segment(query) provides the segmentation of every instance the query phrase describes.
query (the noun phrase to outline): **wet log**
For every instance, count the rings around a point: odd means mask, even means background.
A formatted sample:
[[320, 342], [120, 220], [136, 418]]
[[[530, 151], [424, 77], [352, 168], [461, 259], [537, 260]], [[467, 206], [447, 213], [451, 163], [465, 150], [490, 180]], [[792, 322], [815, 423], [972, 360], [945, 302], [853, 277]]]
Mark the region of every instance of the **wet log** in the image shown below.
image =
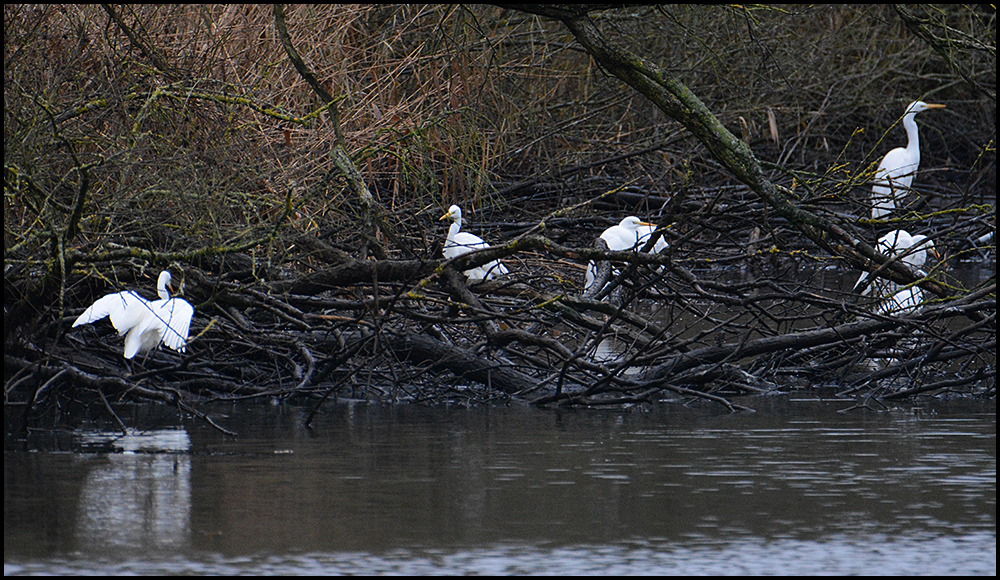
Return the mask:
[[437, 340], [429, 336], [403, 331], [391, 331], [385, 333], [381, 338], [391, 351], [400, 359], [413, 364], [424, 365], [429, 364], [435, 370], [447, 370], [458, 376], [513, 395], [519, 392], [530, 390], [538, 384], [537, 380], [516, 370], [511, 363], [497, 360], [489, 360], [466, 349]]
[[312, 272], [297, 279], [275, 281], [270, 284], [271, 291], [282, 294], [315, 295], [331, 289], [345, 287], [360, 283], [372, 283], [408, 280], [416, 280], [433, 274], [438, 265], [436, 261], [402, 260], [381, 260], [375, 261], [357, 260], [350, 261]]

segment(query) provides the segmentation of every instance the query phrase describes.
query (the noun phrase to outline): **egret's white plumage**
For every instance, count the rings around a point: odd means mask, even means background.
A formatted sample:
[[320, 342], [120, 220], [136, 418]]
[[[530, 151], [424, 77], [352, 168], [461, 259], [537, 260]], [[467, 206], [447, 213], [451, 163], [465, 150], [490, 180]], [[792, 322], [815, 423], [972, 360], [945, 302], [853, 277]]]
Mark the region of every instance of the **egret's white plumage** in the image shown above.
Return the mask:
[[[932, 240], [924, 235], [912, 235], [904, 230], [893, 230], [878, 240], [877, 249], [887, 256], [893, 257], [900, 256], [899, 260], [914, 268], [919, 275], [924, 273], [919, 269], [926, 263], [927, 253], [936, 254]], [[916, 286], [903, 288], [894, 282], [882, 280], [874, 282], [862, 291], [863, 295], [871, 295], [878, 300], [875, 310], [882, 314], [896, 314], [912, 310], [923, 302], [923, 290]], [[855, 285], [855, 289], [864, 284], [869, 274], [867, 272], [862, 274]]]
[[924, 301], [922, 289], [917, 286], [914, 286], [900, 290], [879, 303], [876, 308], [879, 313], [888, 315], [907, 312], [914, 309]]
[[[636, 216], [628, 216], [617, 225], [608, 228], [599, 236], [607, 243], [609, 250], [616, 251], [639, 250], [646, 245], [656, 228], [655, 224], [643, 222]], [[584, 287], [586, 291], [593, 283], [596, 275], [596, 265], [591, 260], [587, 267]], [[667, 241], [661, 235], [655, 243], [651, 253], [657, 253], [668, 247]]]
[[97, 300], [80, 315], [74, 323], [73, 327], [91, 323], [108, 316], [118, 333], [125, 336], [123, 357], [131, 359], [139, 352], [145, 352], [157, 347], [161, 343], [179, 352], [185, 352], [190, 323], [194, 310], [192, 305], [182, 298], [170, 296], [172, 275], [166, 270], [159, 274], [157, 285], [159, 300], [149, 301], [130, 290], [107, 295]]
[[[489, 244], [476, 235], [461, 231], [462, 223], [462, 211], [457, 205], [453, 205], [439, 220], [452, 219], [443, 249], [443, 254], [448, 260], [477, 249], [490, 248]], [[498, 275], [508, 274], [508, 269], [497, 259], [486, 264], [463, 271], [467, 278], [471, 280], [489, 280]]]
[[897, 200], [901, 200], [908, 191], [920, 162], [919, 134], [915, 119], [916, 114], [926, 110], [944, 108], [946, 105], [925, 103], [920, 100], [909, 104], [903, 117], [902, 122], [907, 134], [908, 140], [907, 146], [896, 148], [888, 152], [880, 163], [876, 171], [872, 191], [872, 217], [877, 219], [895, 210], [897, 206]]
[[[879, 301], [873, 310], [877, 313], [886, 316], [904, 314], [913, 310], [920, 306], [924, 300], [923, 290], [915, 285], [910, 287], [901, 289]], [[882, 356], [867, 359], [867, 369], [874, 370], [895, 364], [899, 361], [896, 356]], [[918, 339], [913, 336], [903, 336], [893, 345], [903, 352], [914, 349], [918, 344]]]
[[[889, 257], [903, 256], [899, 260], [920, 272], [920, 268], [926, 263], [927, 252], [936, 253], [931, 239], [924, 235], [911, 235], [905, 230], [893, 230], [881, 237], [875, 248]], [[899, 287], [893, 283], [887, 281], [887, 285], [876, 292], [875, 296], [885, 296], [897, 292]], [[867, 281], [869, 274], [865, 271], [859, 278], [854, 287], [856, 289]], [[872, 286], [866, 286], [862, 291], [862, 295], [870, 295]]]

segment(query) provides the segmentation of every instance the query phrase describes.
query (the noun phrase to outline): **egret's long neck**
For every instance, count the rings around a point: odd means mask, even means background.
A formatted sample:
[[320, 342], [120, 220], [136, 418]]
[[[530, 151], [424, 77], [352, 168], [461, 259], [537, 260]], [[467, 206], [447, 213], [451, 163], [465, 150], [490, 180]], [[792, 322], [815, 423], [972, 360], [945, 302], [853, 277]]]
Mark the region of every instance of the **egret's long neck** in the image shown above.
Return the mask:
[[166, 300], [170, 298], [170, 294], [167, 288], [169, 277], [161, 275], [158, 280], [157, 289], [158, 295], [161, 300]]
[[461, 226], [461, 218], [456, 218], [449, 227], [448, 238], [454, 239], [456, 235], [460, 232]]
[[906, 148], [907, 151], [913, 154], [919, 155], [919, 135], [918, 128], [915, 122], [915, 113], [907, 113], [903, 119], [903, 124], [908, 137], [908, 142]]

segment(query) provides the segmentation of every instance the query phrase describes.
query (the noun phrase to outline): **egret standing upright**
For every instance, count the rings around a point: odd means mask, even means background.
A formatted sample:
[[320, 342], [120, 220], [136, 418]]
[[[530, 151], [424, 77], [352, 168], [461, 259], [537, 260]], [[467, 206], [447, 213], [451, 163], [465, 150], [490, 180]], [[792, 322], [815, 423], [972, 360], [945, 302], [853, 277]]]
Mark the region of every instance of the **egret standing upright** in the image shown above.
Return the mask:
[[872, 191], [872, 217], [878, 219], [898, 208], [897, 200], [901, 200], [910, 188], [914, 176], [919, 166], [920, 160], [919, 134], [915, 119], [916, 114], [926, 110], [945, 108], [944, 104], [928, 104], [921, 101], [916, 101], [909, 104], [903, 117], [902, 122], [908, 137], [907, 146], [893, 149], [887, 153], [880, 163], [876, 171]]

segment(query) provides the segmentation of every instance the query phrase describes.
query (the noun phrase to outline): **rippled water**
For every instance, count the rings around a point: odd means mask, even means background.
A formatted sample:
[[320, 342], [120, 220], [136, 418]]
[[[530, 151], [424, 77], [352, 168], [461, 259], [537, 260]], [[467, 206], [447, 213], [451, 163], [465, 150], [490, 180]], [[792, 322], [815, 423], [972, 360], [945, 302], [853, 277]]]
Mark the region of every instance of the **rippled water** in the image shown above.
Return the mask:
[[5, 573], [323, 573], [794, 574], [943, 573], [996, 574], [995, 403], [955, 403], [896, 408], [887, 413], [840, 412], [849, 402], [776, 398], [743, 400], [760, 412], [730, 415], [712, 406], [668, 407], [651, 412], [552, 411], [529, 408], [444, 409], [335, 406], [309, 429], [302, 427], [304, 410], [293, 407], [232, 408], [218, 421], [242, 434], [235, 440], [192, 420], [126, 437], [106, 432], [69, 433], [43, 441], [5, 442]]

